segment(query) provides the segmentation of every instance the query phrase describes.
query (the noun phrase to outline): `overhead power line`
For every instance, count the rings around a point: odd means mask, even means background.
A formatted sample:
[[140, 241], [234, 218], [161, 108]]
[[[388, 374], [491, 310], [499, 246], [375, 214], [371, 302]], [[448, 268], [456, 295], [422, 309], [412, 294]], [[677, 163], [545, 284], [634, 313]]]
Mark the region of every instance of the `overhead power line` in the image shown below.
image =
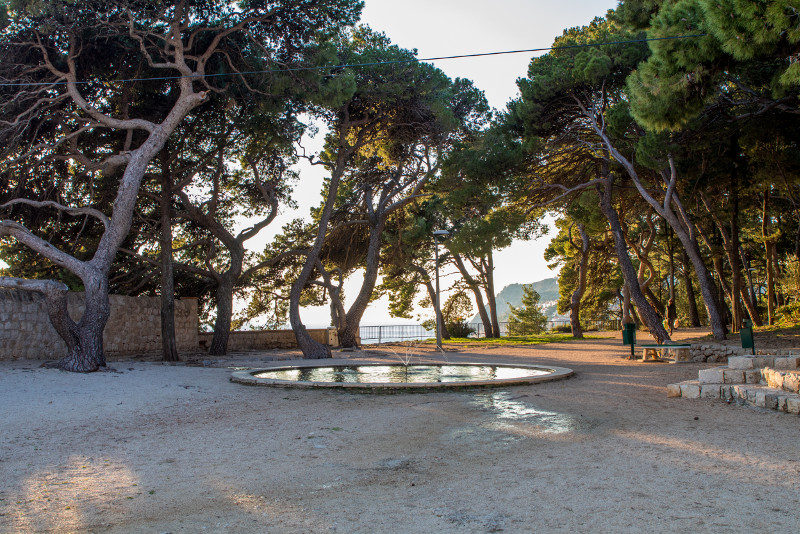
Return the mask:
[[[214, 74], [192, 75], [184, 75], [123, 79], [106, 81], [105, 83], [121, 83], [139, 81], [154, 81], [175, 80], [185, 78], [207, 78], [237, 75], [249, 75], [273, 73], [307, 71], [347, 68], [357, 68], [371, 66], [425, 62], [473, 58], [515, 54], [541, 52], [585, 48], [593, 48], [605, 46], [633, 44], [656, 41], [685, 39], [702, 37], [707, 34], [692, 34], [686, 35], [606, 42], [602, 43], [594, 43], [504, 51], [489, 52], [424, 58], [414, 58], [374, 62], [303, 67], [294, 67], [279, 69], [271, 69]], [[14, 82], [0, 83], [0, 87], [17, 86], [40, 86], [65, 85], [71, 82], [63, 81], [57, 82]], [[75, 81], [77, 85], [96, 83], [96, 81]]]

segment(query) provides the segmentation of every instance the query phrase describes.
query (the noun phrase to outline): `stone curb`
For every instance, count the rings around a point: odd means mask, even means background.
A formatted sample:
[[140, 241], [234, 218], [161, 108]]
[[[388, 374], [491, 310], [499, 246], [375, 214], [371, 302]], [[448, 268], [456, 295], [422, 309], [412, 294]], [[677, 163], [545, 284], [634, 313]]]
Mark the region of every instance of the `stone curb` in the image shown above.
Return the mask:
[[[391, 383], [346, 383], [278, 380], [254, 378], [254, 374], [265, 371], [288, 370], [302, 368], [330, 367], [330, 364], [324, 365], [319, 364], [275, 367], [262, 369], [239, 370], [232, 373], [230, 381], [246, 385], [308, 389], [327, 389], [331, 388], [364, 391], [421, 391], [439, 389], [452, 389], [498, 387], [503, 387], [517, 385], [526, 385], [565, 379], [573, 375], [574, 371], [568, 368], [525, 365], [502, 365], [486, 363], [472, 363], [468, 364], [447, 364], [449, 365], [477, 367], [485, 366], [524, 368], [529, 369], [550, 371], [548, 375], [492, 380], [480, 380], [460, 382]], [[386, 366], [386, 363], [361, 363], [355, 364], [351, 362], [345, 365], [370, 366]]]

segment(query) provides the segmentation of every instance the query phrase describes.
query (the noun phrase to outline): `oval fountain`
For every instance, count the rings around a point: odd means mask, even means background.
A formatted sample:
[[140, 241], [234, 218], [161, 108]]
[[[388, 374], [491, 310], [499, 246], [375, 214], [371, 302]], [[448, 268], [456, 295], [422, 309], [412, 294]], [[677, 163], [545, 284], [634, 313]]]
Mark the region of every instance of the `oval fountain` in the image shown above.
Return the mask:
[[478, 363], [464, 364], [453, 363], [441, 364], [412, 364], [361, 363], [357, 364], [325, 365], [297, 365], [235, 371], [231, 377], [231, 381], [248, 385], [301, 388], [334, 388], [364, 390], [419, 390], [479, 387], [497, 387], [532, 384], [564, 379], [574, 374], [571, 369], [559, 367]]

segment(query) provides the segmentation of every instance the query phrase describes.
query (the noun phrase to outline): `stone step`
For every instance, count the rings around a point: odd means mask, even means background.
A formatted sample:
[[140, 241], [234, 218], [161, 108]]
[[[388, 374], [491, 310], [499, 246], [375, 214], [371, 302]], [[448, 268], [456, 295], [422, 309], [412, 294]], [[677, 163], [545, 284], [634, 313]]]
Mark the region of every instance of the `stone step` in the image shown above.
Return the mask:
[[800, 393], [800, 371], [796, 370], [784, 370], [765, 368], [760, 371], [767, 386], [792, 393]]
[[760, 384], [763, 378], [761, 369], [743, 369], [731, 368], [727, 366], [713, 368], [700, 370], [698, 373], [698, 379], [701, 384]]
[[668, 385], [668, 396], [693, 399], [702, 398], [712, 398], [745, 403], [764, 408], [772, 409], [793, 414], [800, 414], [800, 394], [787, 391], [765, 385], [747, 384], [702, 383], [698, 380], [690, 380], [675, 384]]
[[728, 359], [728, 369], [744, 370], [759, 369], [767, 367], [782, 370], [795, 370], [800, 369], [800, 356], [791, 355], [787, 356], [730, 356]]

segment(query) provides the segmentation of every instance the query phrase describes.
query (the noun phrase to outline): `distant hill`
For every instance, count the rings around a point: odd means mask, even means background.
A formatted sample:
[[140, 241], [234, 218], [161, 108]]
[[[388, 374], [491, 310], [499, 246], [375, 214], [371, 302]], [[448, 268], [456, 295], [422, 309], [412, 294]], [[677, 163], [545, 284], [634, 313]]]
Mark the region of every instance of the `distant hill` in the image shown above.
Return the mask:
[[[557, 314], [557, 303], [559, 296], [557, 278], [554, 277], [532, 283], [533, 288], [540, 294], [540, 304], [544, 308], [544, 312], [548, 319], [553, 320], [568, 319], [568, 316], [561, 315]], [[522, 305], [523, 289], [523, 284], [512, 284], [505, 287], [496, 297], [498, 318], [499, 322], [507, 322], [510, 310], [508, 303], [517, 307]], [[477, 313], [469, 322], [480, 322], [480, 318]]]

